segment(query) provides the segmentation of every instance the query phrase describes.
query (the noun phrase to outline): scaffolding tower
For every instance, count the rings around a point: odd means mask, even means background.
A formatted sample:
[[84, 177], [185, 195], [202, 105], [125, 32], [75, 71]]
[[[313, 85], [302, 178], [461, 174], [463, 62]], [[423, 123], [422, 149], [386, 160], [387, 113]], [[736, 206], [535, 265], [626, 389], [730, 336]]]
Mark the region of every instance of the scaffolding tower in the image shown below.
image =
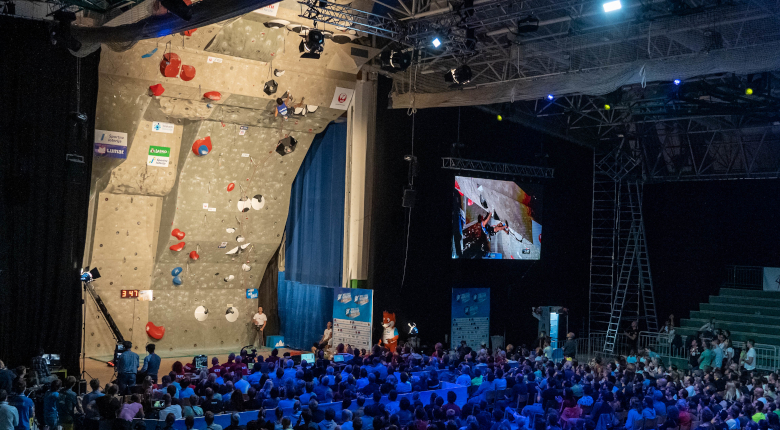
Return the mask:
[[658, 326], [650, 265], [647, 249], [642, 211], [643, 184], [637, 166], [641, 166], [641, 154], [635, 153], [635, 143], [626, 139], [605, 155], [594, 155], [590, 277], [589, 304], [589, 333], [606, 332], [604, 352], [613, 353], [624, 321], [639, 320], [650, 331], [658, 331]]

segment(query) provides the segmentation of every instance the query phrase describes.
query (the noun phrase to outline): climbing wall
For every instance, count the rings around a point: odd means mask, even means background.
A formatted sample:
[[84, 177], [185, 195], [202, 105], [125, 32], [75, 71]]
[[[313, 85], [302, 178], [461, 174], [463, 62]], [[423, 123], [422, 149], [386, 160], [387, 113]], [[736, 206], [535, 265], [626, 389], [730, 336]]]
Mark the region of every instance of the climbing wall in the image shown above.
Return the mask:
[[[338, 88], [354, 89], [357, 70], [376, 50], [362, 47], [358, 58], [351, 55], [351, 45], [327, 44], [321, 60], [299, 59], [298, 45], [302, 37], [286, 28], [271, 28], [265, 24], [271, 17], [255, 13], [233, 20], [199, 29], [189, 36], [175, 35], [138, 43], [123, 53], [103, 48], [96, 129], [127, 133], [127, 159], [97, 157], [93, 167], [91, 248], [84, 260], [101, 271], [102, 277], [93, 284], [126, 339], [131, 339], [139, 353], [147, 342], [156, 342], [161, 353], [169, 356], [237, 348], [249, 344], [254, 334], [250, 319], [259, 303], [246, 292], [259, 286], [266, 265], [282, 241], [288, 211], [291, 185], [315, 135], [345, 111], [329, 108]], [[87, 308], [87, 356], [108, 357], [114, 349], [112, 334], [89, 300]], [[310, 111], [304, 116], [274, 117], [275, 99], [288, 91]], [[275, 150], [280, 140], [289, 135], [298, 141], [294, 152], [282, 156]], [[121, 297], [121, 290], [152, 290], [152, 302]], [[174, 75], [160, 62], [170, 52], [181, 58], [181, 66]], [[161, 339], [154, 339], [145, 333], [147, 322], [166, 329]], [[265, 94], [263, 85], [272, 78], [278, 83], [277, 93]], [[292, 20], [298, 12], [281, 8], [278, 16]]]

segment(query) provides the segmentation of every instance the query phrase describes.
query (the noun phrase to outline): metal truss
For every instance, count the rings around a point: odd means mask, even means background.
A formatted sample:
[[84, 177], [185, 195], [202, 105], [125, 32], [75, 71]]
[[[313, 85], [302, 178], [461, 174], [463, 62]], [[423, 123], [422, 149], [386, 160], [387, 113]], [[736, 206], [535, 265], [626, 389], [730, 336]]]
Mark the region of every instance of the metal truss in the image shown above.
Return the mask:
[[305, 8], [299, 16], [305, 19], [323, 23], [391, 39], [403, 40], [399, 23], [395, 19], [352, 8], [351, 6], [317, 0], [302, 0], [297, 2]]
[[[571, 140], [601, 151], [620, 151], [620, 163], [614, 163], [607, 173], [615, 180], [619, 180], [636, 166], [640, 166], [643, 182], [655, 182], [752, 178], [780, 178], [780, 89], [780, 81], [773, 72], [750, 76], [719, 75], [706, 77], [677, 86], [671, 83], [659, 83], [626, 87], [606, 96], [596, 97], [580, 95], [559, 97], [551, 101], [543, 100], [516, 102], [504, 108], [504, 116], [510, 118], [514, 116], [537, 122], [541, 127], [565, 135]], [[745, 95], [746, 87], [755, 91], [750, 97]]]
[[448, 157], [442, 158], [442, 168], [454, 170], [472, 171], [485, 173], [537, 178], [553, 178], [554, 169], [550, 168], [503, 163], [498, 163], [465, 159]]

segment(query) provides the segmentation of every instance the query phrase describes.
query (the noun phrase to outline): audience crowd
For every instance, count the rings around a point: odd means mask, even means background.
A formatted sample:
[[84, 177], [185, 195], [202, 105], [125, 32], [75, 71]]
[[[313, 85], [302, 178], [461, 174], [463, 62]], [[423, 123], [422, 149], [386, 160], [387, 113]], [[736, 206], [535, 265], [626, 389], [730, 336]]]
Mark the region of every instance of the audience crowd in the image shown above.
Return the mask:
[[[78, 397], [74, 391], [77, 379], [53, 380], [39, 403], [27, 396], [24, 369], [0, 369], [0, 430], [30, 430], [31, 422], [49, 430], [123, 430], [132, 429], [135, 418], [158, 419], [160, 428], [171, 429], [180, 418], [189, 430], [195, 425], [195, 417], [204, 417], [207, 430], [223, 430], [213, 421], [216, 414], [230, 413], [232, 423], [225, 430], [614, 430], [676, 429], [683, 430], [780, 430], [780, 402], [776, 402], [777, 373], [757, 374], [752, 341], [738, 358], [723, 350], [728, 340], [705, 338], [701, 347], [692, 341], [690, 365], [683, 369], [660, 362], [660, 357], [641, 352], [614, 359], [591, 357], [586, 363], [575, 360], [575, 344], [570, 343], [566, 358], [554, 362], [543, 341], [535, 351], [511, 346], [493, 351], [483, 346], [475, 351], [463, 344], [448, 352], [438, 343], [429, 356], [401, 346], [394, 353], [378, 346], [369, 351], [357, 351], [339, 344], [336, 353], [343, 354], [343, 362], [331, 362], [320, 350], [314, 363], [295, 364], [293, 358], [274, 349], [268, 357], [232, 353], [224, 364], [214, 357], [208, 369], [178, 362], [158, 380], [160, 361], [152, 348], [138, 375], [139, 360], [128, 355], [117, 364], [118, 379], [104, 386], [96, 379], [90, 380], [88, 392]], [[439, 397], [433, 390], [450, 387], [444, 382], [467, 388], [467, 398], [461, 398], [452, 390]], [[239, 413], [257, 410], [257, 419], [239, 426]]]

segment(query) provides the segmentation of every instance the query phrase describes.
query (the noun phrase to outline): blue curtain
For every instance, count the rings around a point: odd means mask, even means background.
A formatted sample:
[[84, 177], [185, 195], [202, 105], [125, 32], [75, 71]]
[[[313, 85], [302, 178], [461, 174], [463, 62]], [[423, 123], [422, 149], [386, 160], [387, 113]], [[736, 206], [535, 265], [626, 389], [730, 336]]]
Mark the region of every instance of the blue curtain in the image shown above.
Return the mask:
[[285, 264], [286, 280], [304, 284], [340, 287], [342, 278], [343, 232], [347, 123], [333, 123], [322, 133], [316, 136], [303, 162], [292, 186], [291, 199], [286, 230], [286, 245]]
[[281, 334], [285, 339], [285, 344], [295, 349], [310, 350], [313, 343], [319, 341], [328, 321], [332, 320], [334, 288], [304, 284], [285, 279], [285, 272], [279, 272], [278, 283], [279, 315], [281, 330]]

